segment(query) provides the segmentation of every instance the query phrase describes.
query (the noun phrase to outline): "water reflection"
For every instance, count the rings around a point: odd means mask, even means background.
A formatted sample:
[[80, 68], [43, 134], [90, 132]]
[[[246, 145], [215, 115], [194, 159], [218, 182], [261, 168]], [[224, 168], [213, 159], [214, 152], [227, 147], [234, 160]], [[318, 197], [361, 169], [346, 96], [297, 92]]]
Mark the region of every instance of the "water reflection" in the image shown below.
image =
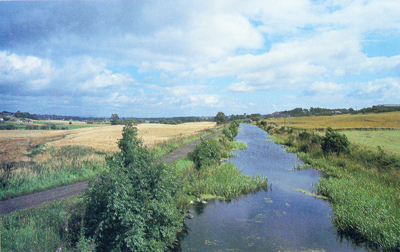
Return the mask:
[[313, 197], [294, 190], [299, 189], [311, 191], [320, 176], [319, 172], [315, 170], [293, 170], [294, 166], [301, 163], [294, 154], [288, 153], [280, 146], [267, 141], [267, 133], [252, 125], [242, 125], [242, 130], [236, 138], [237, 141], [247, 142], [247, 149], [236, 151], [236, 157], [229, 160], [234, 163], [246, 175], [263, 175], [269, 178], [269, 183], [273, 183], [271, 190], [263, 191], [227, 202], [215, 200], [205, 205], [194, 205], [192, 211], [195, 217], [186, 221], [189, 231], [181, 240], [179, 251], [301, 251], [318, 250], [323, 251], [363, 251], [363, 249], [356, 246], [346, 240], [340, 239], [329, 218], [332, 214], [328, 202]]

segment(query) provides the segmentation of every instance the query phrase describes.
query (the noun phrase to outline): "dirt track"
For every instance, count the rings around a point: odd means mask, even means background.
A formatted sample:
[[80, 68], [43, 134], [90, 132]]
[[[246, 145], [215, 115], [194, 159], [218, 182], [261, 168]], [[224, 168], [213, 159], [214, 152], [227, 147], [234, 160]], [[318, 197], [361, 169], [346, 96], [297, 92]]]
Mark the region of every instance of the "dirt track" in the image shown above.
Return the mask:
[[[89, 182], [85, 181], [73, 184], [52, 189], [46, 191], [40, 192], [34, 194], [21, 196], [3, 201], [0, 201], [0, 215], [11, 213], [11, 212], [28, 208], [59, 199], [70, 197], [79, 194], [87, 188]], [[200, 143], [200, 139], [191, 143], [160, 158], [162, 160], [169, 164], [185, 156], [190, 152], [193, 151], [196, 144]], [[218, 132], [211, 135], [204, 137], [205, 139], [214, 137], [222, 132]]]

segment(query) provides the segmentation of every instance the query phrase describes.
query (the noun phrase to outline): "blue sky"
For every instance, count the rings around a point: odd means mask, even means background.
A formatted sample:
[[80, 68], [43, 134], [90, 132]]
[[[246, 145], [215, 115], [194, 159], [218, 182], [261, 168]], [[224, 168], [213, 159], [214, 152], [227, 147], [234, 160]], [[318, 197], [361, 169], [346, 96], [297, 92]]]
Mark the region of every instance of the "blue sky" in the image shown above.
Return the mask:
[[329, 0], [325, 1], [295, 0], [231, 1], [226, 0], [172, 1], [0, 1], [0, 111], [23, 111], [42, 114], [109, 116], [114, 113], [123, 116], [146, 117], [209, 116], [221, 111], [227, 114], [259, 113], [264, 114], [301, 107], [348, 108], [361, 108], [379, 104], [400, 104], [400, 2], [396, 0]]

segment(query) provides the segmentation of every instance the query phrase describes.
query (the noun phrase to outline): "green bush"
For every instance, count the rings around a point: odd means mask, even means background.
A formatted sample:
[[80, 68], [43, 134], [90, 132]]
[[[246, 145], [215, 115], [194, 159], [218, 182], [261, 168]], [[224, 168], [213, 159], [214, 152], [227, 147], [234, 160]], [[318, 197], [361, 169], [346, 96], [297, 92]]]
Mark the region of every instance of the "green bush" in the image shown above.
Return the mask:
[[191, 157], [197, 169], [200, 169], [205, 166], [208, 166], [220, 164], [221, 154], [221, 153], [218, 142], [214, 139], [205, 139], [207, 140], [202, 139], [200, 144], [196, 145]]
[[175, 241], [177, 232], [183, 228], [183, 215], [177, 208], [177, 199], [176, 194], [180, 187], [176, 182], [178, 181], [165, 163], [157, 162], [156, 158], [144, 147], [141, 140], [137, 138], [137, 129], [130, 125], [126, 125], [123, 130], [123, 136], [119, 143], [120, 153], [115, 154], [107, 159], [109, 170], [101, 175], [99, 181], [91, 181], [84, 197], [87, 206], [85, 218], [88, 236], [95, 236], [96, 230], [100, 233], [96, 239], [99, 251], [163, 251]]
[[334, 152], [338, 154], [343, 153], [349, 153], [350, 151], [349, 147], [350, 143], [348, 139], [345, 135], [337, 133], [337, 132], [332, 130], [332, 128], [328, 128], [326, 132], [326, 133], [325, 137], [323, 137], [321, 145], [323, 152], [326, 154]]
[[11, 124], [7, 125], [5, 127], [6, 130], [13, 130], [18, 128]]
[[225, 127], [222, 131], [222, 132], [226, 137], [229, 141], [232, 141], [234, 137], [232, 136], [232, 132], [226, 128]]

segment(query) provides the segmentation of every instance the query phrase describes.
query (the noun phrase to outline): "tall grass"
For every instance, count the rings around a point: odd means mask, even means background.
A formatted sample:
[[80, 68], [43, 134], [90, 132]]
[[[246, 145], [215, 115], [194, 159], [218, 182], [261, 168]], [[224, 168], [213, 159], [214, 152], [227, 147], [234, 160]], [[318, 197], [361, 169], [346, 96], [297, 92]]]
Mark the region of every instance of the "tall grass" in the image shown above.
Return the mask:
[[[86, 180], [97, 177], [105, 168], [104, 158], [106, 154], [93, 149], [75, 146], [68, 146], [59, 148], [50, 148], [47, 152], [52, 157], [45, 161], [25, 163], [21, 162], [8, 165], [13, 165], [13, 169], [9, 172], [2, 168], [0, 171], [1, 188], [0, 193], [0, 200], [6, 199], [45, 190], [52, 188]], [[1, 167], [5, 167], [6, 164], [2, 164]]]
[[58, 200], [33, 208], [16, 212], [6, 215], [0, 216], [0, 251], [19, 251], [23, 252], [32, 251], [93, 251], [93, 245], [90, 240], [86, 240], [83, 235], [82, 231], [84, 231], [82, 220], [85, 206], [80, 198], [74, 197], [67, 200]]
[[306, 139], [301, 138], [301, 131], [294, 131], [290, 134], [285, 130], [275, 130], [273, 134], [274, 138], [285, 144], [290, 145], [290, 150], [297, 152], [299, 158], [309, 165], [322, 171], [324, 175], [316, 187], [317, 193], [329, 198], [333, 211], [332, 222], [337, 228], [340, 237], [349, 239], [358, 244], [362, 244], [371, 249], [387, 251], [400, 251], [400, 157], [386, 153], [381, 147], [374, 150], [368, 149], [352, 144], [348, 153], [323, 153], [320, 142], [311, 140], [313, 135], [317, 139], [322, 136], [318, 133], [309, 133]]

